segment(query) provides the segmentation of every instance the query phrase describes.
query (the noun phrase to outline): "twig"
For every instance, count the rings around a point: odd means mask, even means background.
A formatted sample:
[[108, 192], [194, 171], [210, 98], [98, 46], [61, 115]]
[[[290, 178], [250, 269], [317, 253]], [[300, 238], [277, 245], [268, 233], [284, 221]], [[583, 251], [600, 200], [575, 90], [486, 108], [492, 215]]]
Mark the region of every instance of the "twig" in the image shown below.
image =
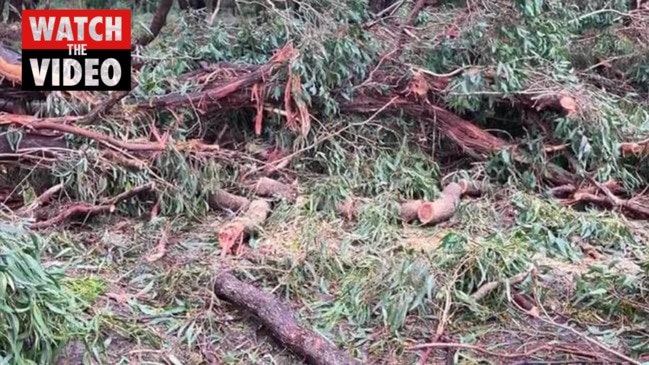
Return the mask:
[[[451, 292], [452, 286], [448, 285], [446, 292], [446, 297], [444, 310], [441, 318], [439, 322], [434, 336], [431, 343], [437, 343], [442, 335], [444, 331], [445, 326], [448, 321], [450, 317], [449, 313], [450, 311], [452, 301], [451, 300]], [[433, 349], [434, 348], [427, 348], [425, 352], [422, 355], [417, 365], [425, 365], [428, 358]]]
[[577, 330], [567, 325], [561, 324], [554, 321], [548, 318], [541, 317], [537, 317], [542, 321], [546, 323], [563, 329], [569, 331], [578, 336], [584, 340], [598, 347], [606, 352], [619, 358], [625, 361], [630, 364], [641, 365], [641, 363], [623, 354], [616, 350], [612, 349], [596, 340], [589, 337]]
[[415, 70], [428, 75], [439, 78], [446, 78], [451, 77], [457, 75], [461, 73], [465, 70], [470, 68], [474, 68], [476, 66], [463, 66], [444, 74], [438, 74], [431, 71], [412, 64], [405, 64]]
[[298, 155], [314, 148], [321, 144], [321, 143], [334, 137], [339, 135], [345, 131], [353, 127], [364, 125], [370, 122], [375, 119], [378, 115], [390, 107], [393, 103], [399, 99], [399, 96], [395, 96], [383, 106], [373, 113], [370, 117], [365, 120], [361, 122], [355, 123], [350, 123], [345, 126], [337, 131], [328, 134], [318, 139], [312, 144], [301, 149], [295, 152], [283, 157], [265, 165], [266, 166], [255, 168], [250, 171], [245, 175], [250, 175], [264, 168], [271, 166], [276, 166], [280, 164], [285, 161], [289, 160]]
[[478, 346], [467, 344], [459, 343], [435, 342], [437, 343], [432, 343], [417, 345], [410, 347], [409, 350], [414, 350], [432, 348], [458, 348], [470, 350], [486, 354], [487, 355], [495, 357], [511, 359], [522, 358], [528, 357], [538, 352], [545, 350], [553, 350], [557, 347], [549, 345], [541, 345], [523, 353], [504, 353], [494, 352]]

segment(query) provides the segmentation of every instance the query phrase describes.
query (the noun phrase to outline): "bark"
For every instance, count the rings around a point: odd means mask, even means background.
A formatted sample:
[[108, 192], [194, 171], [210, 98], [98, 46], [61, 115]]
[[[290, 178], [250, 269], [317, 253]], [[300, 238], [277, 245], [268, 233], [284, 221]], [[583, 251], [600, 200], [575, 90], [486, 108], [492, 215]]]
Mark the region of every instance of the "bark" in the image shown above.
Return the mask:
[[40, 119], [34, 117], [14, 114], [3, 114], [0, 120], [0, 125], [15, 125], [27, 127], [32, 130], [39, 130], [54, 131], [76, 135], [90, 139], [112, 148], [119, 148], [130, 151], [141, 152], [151, 152], [162, 151], [171, 147], [179, 151], [199, 152], [214, 151], [220, 150], [218, 146], [206, 144], [199, 140], [190, 140], [186, 142], [180, 142], [176, 143], [172, 146], [162, 142], [132, 142], [128, 140], [124, 141], [105, 134], [84, 128], [63, 123], [75, 121], [84, 120], [79, 117], [44, 118]]
[[625, 142], [620, 144], [620, 152], [624, 155], [644, 155], [649, 149], [649, 140], [646, 140], [638, 142]]
[[269, 329], [273, 336], [297, 354], [303, 357], [309, 364], [320, 365], [353, 365], [360, 364], [345, 352], [340, 350], [327, 339], [298, 323], [293, 312], [288, 306], [269, 294], [251, 285], [241, 281], [231, 274], [225, 271], [221, 271], [216, 275], [214, 287], [216, 295], [254, 314], [265, 327]]
[[273, 179], [265, 177], [261, 177], [257, 182], [245, 184], [246, 188], [252, 191], [257, 195], [264, 197], [283, 199], [290, 202], [294, 202], [297, 196], [297, 193], [294, 187]]
[[244, 197], [235, 195], [228, 192], [222, 189], [217, 189], [214, 193], [209, 196], [208, 203], [212, 209], [225, 209], [237, 213], [242, 210], [248, 207], [250, 200]]
[[221, 248], [221, 257], [225, 257], [236, 246], [239, 250], [243, 241], [257, 230], [264, 222], [267, 218], [270, 212], [270, 204], [264, 200], [253, 200], [250, 204], [243, 215], [236, 218], [222, 227], [218, 235]]
[[31, 203], [29, 205], [22, 208], [17, 212], [19, 215], [24, 216], [31, 214], [35, 210], [40, 207], [50, 202], [55, 195], [64, 188], [63, 182], [53, 186], [49, 188], [43, 193], [40, 195]]
[[400, 209], [400, 217], [403, 222], [408, 223], [415, 221], [418, 217], [418, 211], [424, 202], [423, 200], [411, 200], [405, 202], [401, 204]]
[[[156, 38], [166, 23], [167, 16], [173, 4], [173, 0], [160, 0], [158, 7], [155, 13], [149, 28], [149, 32], [136, 41], [136, 45], [143, 46], [147, 45]], [[131, 48], [135, 48], [135, 46]]]

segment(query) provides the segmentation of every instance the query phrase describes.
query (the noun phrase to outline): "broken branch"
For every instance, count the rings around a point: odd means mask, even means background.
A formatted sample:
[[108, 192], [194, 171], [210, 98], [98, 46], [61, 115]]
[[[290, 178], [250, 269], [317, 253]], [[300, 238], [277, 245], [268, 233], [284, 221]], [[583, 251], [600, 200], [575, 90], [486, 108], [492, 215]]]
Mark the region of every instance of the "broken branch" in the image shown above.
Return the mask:
[[214, 290], [217, 295], [241, 307], [257, 316], [262, 324], [269, 329], [276, 338], [293, 351], [304, 358], [309, 364], [320, 365], [353, 365], [360, 364], [348, 354], [340, 350], [327, 339], [308, 329], [298, 323], [292, 310], [286, 305], [271, 295], [257, 288], [238, 279], [227, 271], [220, 271], [215, 278]]

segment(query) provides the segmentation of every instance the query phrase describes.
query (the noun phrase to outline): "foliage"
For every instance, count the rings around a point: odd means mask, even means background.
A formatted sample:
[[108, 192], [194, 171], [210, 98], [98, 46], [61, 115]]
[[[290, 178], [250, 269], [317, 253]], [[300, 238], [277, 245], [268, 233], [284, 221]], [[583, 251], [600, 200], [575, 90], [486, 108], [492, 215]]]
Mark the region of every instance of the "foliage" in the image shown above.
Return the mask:
[[3, 224], [0, 230], [0, 314], [0, 357], [3, 363], [12, 364], [47, 364], [52, 362], [60, 348], [71, 339], [84, 333], [84, 324], [77, 314], [81, 307], [79, 301], [61, 282], [61, 274], [44, 267], [41, 261], [40, 252], [43, 243], [39, 237], [26, 233], [20, 228]]

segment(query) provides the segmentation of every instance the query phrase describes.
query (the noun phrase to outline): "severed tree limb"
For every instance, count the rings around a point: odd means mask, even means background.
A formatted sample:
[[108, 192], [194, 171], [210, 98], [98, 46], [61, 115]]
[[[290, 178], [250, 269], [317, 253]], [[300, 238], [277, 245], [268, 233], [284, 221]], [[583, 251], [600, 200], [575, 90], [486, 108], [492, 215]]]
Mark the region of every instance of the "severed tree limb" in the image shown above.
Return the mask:
[[129, 91], [118, 91], [112, 93], [108, 99], [96, 107], [81, 119], [78, 123], [81, 124], [91, 124], [95, 122], [101, 115], [107, 112], [121, 100], [129, 94]]
[[244, 239], [254, 233], [264, 222], [270, 213], [271, 208], [269, 202], [259, 199], [251, 202], [245, 212], [240, 216], [223, 226], [218, 233], [219, 243], [221, 247], [221, 257], [225, 257], [235, 246], [240, 249]]
[[464, 190], [460, 184], [455, 183], [451, 183], [446, 186], [442, 192], [442, 197], [432, 202], [424, 202], [417, 210], [417, 216], [419, 220], [423, 225], [436, 224], [448, 220], [455, 214], [459, 205], [461, 196]]
[[260, 321], [277, 339], [297, 354], [303, 357], [309, 364], [318, 365], [356, 365], [361, 364], [346, 353], [339, 349], [327, 339], [298, 323], [293, 312], [288, 306], [269, 294], [257, 288], [238, 279], [226, 270], [222, 270], [216, 274], [214, 281], [214, 291], [216, 295], [254, 314]]
[[[470, 195], [475, 196], [480, 194], [483, 188], [478, 184], [474, 182], [462, 179], [459, 183], [449, 183], [443, 190], [440, 198], [432, 202], [421, 200], [408, 200], [401, 203], [400, 208], [400, 217], [403, 222], [408, 223], [418, 220], [424, 225], [437, 224], [445, 221], [451, 218], [456, 212], [460, 202], [460, 198], [464, 195]], [[337, 206], [338, 213], [349, 219], [353, 219], [357, 214], [364, 199], [349, 197], [346, 200]]]
[[228, 192], [222, 189], [218, 189], [209, 196], [208, 203], [212, 209], [223, 209], [231, 211], [237, 213], [242, 210], [248, 207], [250, 200], [244, 197], [235, 195]]
[[21, 55], [17, 52], [12, 49], [7, 47], [0, 43], [0, 78], [5, 78], [12, 83], [21, 84], [22, 82], [22, 70]]
[[284, 63], [295, 56], [296, 52], [291, 43], [278, 50], [268, 63], [258, 67], [253, 72], [238, 76], [229, 80], [210, 87], [204, 90], [186, 94], [176, 93], [170, 94], [152, 99], [136, 105], [140, 108], [150, 109], [154, 108], [187, 105], [194, 105], [203, 102], [214, 103], [236, 92], [252, 86], [257, 83], [261, 82], [278, 66]]
[[630, 199], [629, 200], [618, 198], [613, 199], [607, 196], [602, 196], [587, 192], [576, 192], [571, 199], [568, 199], [568, 203], [572, 204], [580, 202], [594, 204], [608, 208], [620, 208], [634, 214], [645, 218], [649, 218], [649, 206]]
[[39, 229], [43, 229], [51, 227], [61, 223], [72, 217], [81, 216], [89, 216], [107, 213], [112, 213], [115, 209], [115, 205], [92, 205], [84, 203], [79, 204], [67, 208], [57, 215], [49, 219], [31, 224], [30, 228], [34, 230]]
[[417, 216], [417, 212], [424, 202], [423, 200], [410, 200], [403, 202], [400, 206], [400, 217], [403, 222], [409, 223], [414, 221], [418, 218]]
[[257, 182], [244, 184], [246, 188], [254, 192], [255, 194], [263, 197], [284, 199], [289, 202], [294, 202], [298, 196], [294, 186], [285, 184], [279, 181], [266, 177], [262, 177]]
[[93, 205], [85, 203], [77, 204], [71, 206], [65, 209], [55, 216], [46, 220], [33, 223], [30, 226], [31, 229], [43, 229], [51, 227], [61, 223], [73, 217], [82, 216], [88, 217], [94, 215], [114, 212], [116, 208], [115, 205], [121, 202], [131, 198], [139, 194], [153, 190], [156, 185], [152, 182], [138, 186], [128, 191], [122, 193], [112, 198], [103, 200], [99, 205]]

